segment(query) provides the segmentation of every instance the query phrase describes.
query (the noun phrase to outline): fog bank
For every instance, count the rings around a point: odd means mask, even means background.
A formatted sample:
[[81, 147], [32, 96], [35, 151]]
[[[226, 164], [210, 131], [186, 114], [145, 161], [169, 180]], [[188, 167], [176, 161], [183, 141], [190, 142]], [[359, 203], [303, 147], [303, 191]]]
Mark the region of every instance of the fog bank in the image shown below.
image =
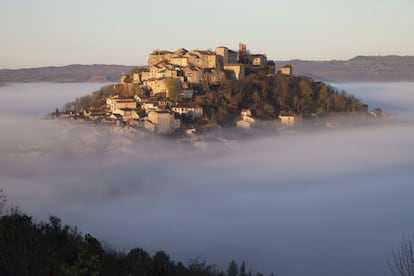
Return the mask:
[[[11, 202], [39, 218], [45, 218], [50, 214], [60, 216], [64, 222], [78, 226], [83, 233], [90, 233], [118, 249], [141, 247], [149, 251], [164, 250], [176, 260], [184, 261], [199, 256], [224, 269], [232, 258], [240, 262], [244, 259], [248, 267], [268, 274], [272, 271], [279, 275], [383, 275], [387, 270], [386, 257], [400, 240], [401, 234], [414, 232], [413, 209], [414, 149], [413, 144], [414, 84], [345, 84], [343, 88], [363, 99], [373, 108], [378, 105], [398, 118], [387, 123], [364, 127], [275, 135], [240, 141], [233, 147], [217, 142], [208, 144], [206, 153], [174, 140], [155, 137], [150, 138], [98, 126], [32, 119], [34, 113], [4, 114], [0, 120], [1, 135], [0, 140], [0, 182]], [[11, 96], [7, 87], [0, 87], [0, 93]], [[29, 87], [19, 85], [12, 89], [24, 91]]]

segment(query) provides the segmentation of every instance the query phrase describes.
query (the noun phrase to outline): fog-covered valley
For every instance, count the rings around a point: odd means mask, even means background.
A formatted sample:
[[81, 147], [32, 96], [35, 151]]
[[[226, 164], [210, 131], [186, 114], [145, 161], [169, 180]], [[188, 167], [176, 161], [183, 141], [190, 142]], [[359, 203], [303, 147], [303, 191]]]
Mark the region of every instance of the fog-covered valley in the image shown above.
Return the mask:
[[252, 138], [228, 144], [217, 142], [208, 144], [204, 151], [174, 140], [156, 137], [148, 138], [140, 134], [87, 124], [57, 121], [39, 120], [43, 115], [71, 100], [99, 88], [100, 84], [11, 84], [0, 88], [0, 92], [4, 99], [0, 105], [0, 152], [0, 183], [12, 203], [41, 220], [51, 214], [61, 217], [64, 223], [77, 225], [83, 233], [90, 233], [117, 249], [143, 248], [151, 252], [161, 249], [170, 254], [173, 259], [185, 262], [190, 258], [200, 257], [224, 270], [230, 260], [245, 261], [250, 268], [267, 273], [274, 272], [278, 275], [382, 275], [388, 271], [386, 257], [391, 254], [392, 247], [399, 244], [402, 234], [414, 233], [414, 223], [412, 219], [414, 184], [414, 141], [414, 83], [373, 84], [369, 83], [336, 85], [368, 103], [371, 109], [380, 107], [389, 113], [391, 119], [382, 124], [353, 128], [313, 131]]

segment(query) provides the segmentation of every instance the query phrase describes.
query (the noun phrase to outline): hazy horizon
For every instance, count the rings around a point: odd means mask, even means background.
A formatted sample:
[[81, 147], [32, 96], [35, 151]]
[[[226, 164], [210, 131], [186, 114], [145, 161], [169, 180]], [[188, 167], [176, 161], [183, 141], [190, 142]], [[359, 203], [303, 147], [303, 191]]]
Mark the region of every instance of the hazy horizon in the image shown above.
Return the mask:
[[[30, 69], [42, 68], [55, 67], [63, 67], [76, 65], [87, 66], [99, 65], [118, 66], [132, 66], [130, 67], [136, 66], [140, 67], [141, 66], [147, 66], [147, 62], [142, 63], [144, 64], [120, 64], [98, 63], [72, 63], [56, 65], [57, 64], [52, 64], [40, 66], [30, 67], [26, 67], [4, 68], [0, 68], [0, 70], [9, 70]], [[413, 57], [414, 55], [414, 54], [410, 55], [386, 54], [388, 55], [356, 55], [349, 58], [343, 59], [334, 58], [330, 59], [299, 59], [295, 58], [289, 59], [273, 60], [278, 62], [283, 61], [293, 61], [297, 60], [304, 61], [313, 61], [317, 62], [322, 61], [320, 62], [327, 61], [346, 61], [354, 58], [363, 56], [378, 57], [396, 56], [405, 57]], [[167, 50], [174, 51], [178, 49], [164, 49]], [[350, 83], [354, 83], [351, 81], [347, 82]], [[151, 53], [149, 52], [146, 54], [148, 55]], [[369, 83], [369, 81], [365, 82]]]
[[400, 243], [401, 234], [413, 234], [412, 208], [414, 151], [412, 138], [414, 133], [414, 83], [380, 83], [332, 84], [340, 89], [344, 89], [370, 105], [370, 110], [378, 106], [390, 113], [392, 119], [386, 123], [363, 127], [259, 137], [226, 144], [217, 142], [207, 144], [207, 151], [200, 151], [175, 140], [158, 138], [148, 139], [97, 126], [66, 122], [39, 120], [38, 114], [50, 112], [66, 101], [82, 95], [84, 91], [99, 89], [99, 84], [16, 83], [0, 88], [0, 93], [6, 100], [0, 107], [0, 128], [5, 131], [0, 138], [0, 181], [11, 203], [38, 219], [53, 215], [61, 217], [63, 222], [77, 226], [82, 233], [90, 233], [116, 249], [127, 250], [133, 247], [141, 247], [153, 253], [157, 250], [165, 250], [174, 260], [186, 262], [191, 258], [200, 257], [224, 270], [232, 258], [240, 264], [243, 259], [250, 269], [268, 274], [272, 271], [277, 275], [339, 275], [381, 275], [388, 271], [385, 257], [390, 256], [392, 248]]

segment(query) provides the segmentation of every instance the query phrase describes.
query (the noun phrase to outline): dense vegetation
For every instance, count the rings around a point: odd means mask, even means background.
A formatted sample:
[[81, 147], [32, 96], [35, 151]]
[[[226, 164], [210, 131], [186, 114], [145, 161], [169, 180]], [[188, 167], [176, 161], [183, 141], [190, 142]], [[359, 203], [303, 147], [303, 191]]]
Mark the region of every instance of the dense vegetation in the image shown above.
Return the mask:
[[[5, 212], [5, 197], [0, 188], [0, 275], [137, 275], [141, 276], [158, 275], [181, 275], [186, 276], [199, 275], [212, 276], [217, 275], [242, 276], [253, 275], [246, 272], [244, 261], [239, 267], [235, 261], [231, 261], [226, 272], [220, 271], [202, 261], [195, 259], [190, 260], [187, 266], [180, 262], [174, 262], [165, 251], [159, 251], [152, 255], [140, 248], [131, 249], [128, 253], [118, 252], [106, 247], [99, 241], [89, 234], [83, 235], [74, 227], [63, 225], [59, 218], [51, 216], [48, 222], [36, 223], [31, 217], [15, 208]], [[255, 275], [263, 275], [259, 273]]]
[[231, 122], [235, 115], [238, 115], [241, 109], [246, 108], [250, 109], [255, 117], [263, 119], [272, 119], [277, 118], [281, 111], [291, 111], [300, 114], [308, 113], [325, 114], [333, 112], [359, 112], [366, 111], [367, 106], [357, 99], [343, 91], [338, 91], [334, 88], [322, 82], [316, 82], [309, 78], [278, 75], [252, 74], [241, 80], [230, 80], [225, 82], [217, 88], [206, 93], [206, 96], [202, 96], [196, 97], [195, 102], [203, 106], [206, 113], [210, 120], [215, 120], [220, 124], [225, 124]]

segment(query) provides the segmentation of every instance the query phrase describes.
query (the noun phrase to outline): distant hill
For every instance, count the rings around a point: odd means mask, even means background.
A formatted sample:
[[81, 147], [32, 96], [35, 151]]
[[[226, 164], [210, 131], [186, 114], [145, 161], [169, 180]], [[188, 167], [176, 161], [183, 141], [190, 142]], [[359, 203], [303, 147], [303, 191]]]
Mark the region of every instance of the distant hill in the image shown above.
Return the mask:
[[[349, 60], [313, 61], [299, 60], [275, 61], [277, 67], [286, 64], [293, 64], [293, 75], [301, 75], [310, 77], [316, 80], [331, 82], [385, 82], [414, 81], [414, 56], [401, 56], [392, 55], [388, 56], [359, 56]], [[80, 65], [76, 64], [59, 67], [55, 66], [12, 70], [8, 69], [0, 70], [0, 84], [6, 82], [113, 82], [118, 82], [121, 74], [130, 72], [135, 66], [94, 64], [96, 65]]]
[[276, 61], [276, 66], [280, 66], [286, 64], [293, 64], [293, 73], [296, 75], [302, 75], [311, 77], [317, 80], [332, 82], [387, 82], [414, 81], [414, 56], [399, 56], [391, 55], [389, 56], [359, 56], [352, 59], [343, 61], [339, 60], [325, 61], [308, 61], [302, 60]]
[[99, 64], [89, 65], [85, 65], [73, 64], [75, 65], [70, 65], [58, 67], [53, 66], [47, 67], [20, 69], [4, 69], [0, 70], [0, 83], [9, 82], [118, 82], [122, 73], [128, 73], [137, 66], [111, 65], [105, 65]]

